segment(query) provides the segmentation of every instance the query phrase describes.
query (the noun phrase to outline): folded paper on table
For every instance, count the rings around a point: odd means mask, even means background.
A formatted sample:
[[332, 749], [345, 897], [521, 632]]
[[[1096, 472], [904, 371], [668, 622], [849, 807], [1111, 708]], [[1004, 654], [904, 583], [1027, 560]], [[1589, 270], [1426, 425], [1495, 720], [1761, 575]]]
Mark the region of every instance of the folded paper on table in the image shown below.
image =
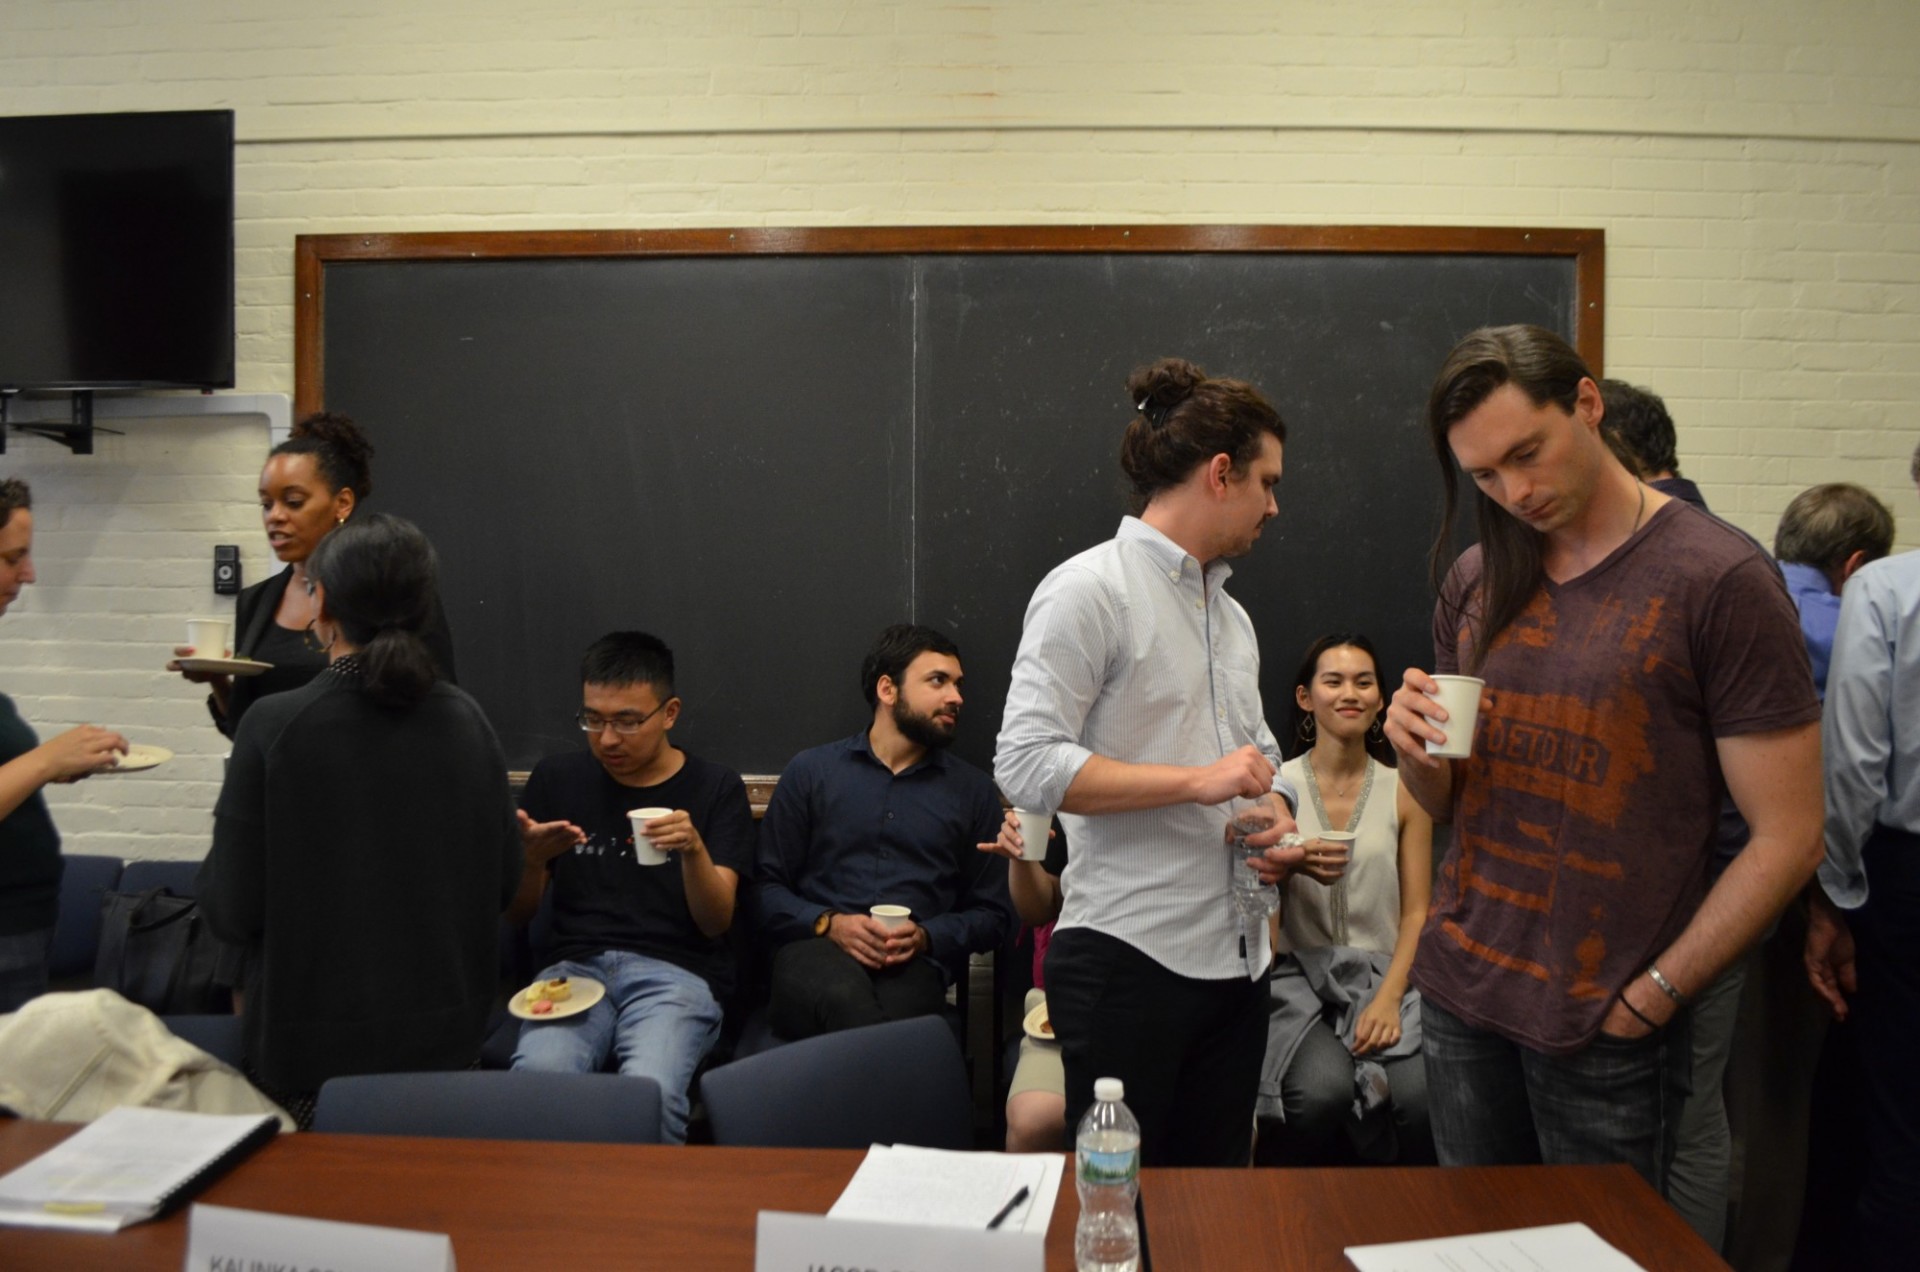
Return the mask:
[[270, 1115], [219, 1115], [122, 1106], [112, 1110], [56, 1146], [0, 1178], [0, 1224], [108, 1232], [163, 1214], [185, 1201], [279, 1131], [279, 1119]]

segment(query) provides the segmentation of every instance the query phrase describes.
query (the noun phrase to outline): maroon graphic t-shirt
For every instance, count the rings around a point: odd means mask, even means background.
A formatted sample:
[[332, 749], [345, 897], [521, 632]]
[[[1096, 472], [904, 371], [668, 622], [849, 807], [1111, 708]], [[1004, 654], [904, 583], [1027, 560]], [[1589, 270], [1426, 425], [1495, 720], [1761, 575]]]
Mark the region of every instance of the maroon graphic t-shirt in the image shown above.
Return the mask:
[[[1463, 1019], [1546, 1053], [1571, 1053], [1593, 1039], [1619, 991], [1680, 934], [1704, 898], [1719, 807], [1726, 791], [1714, 739], [1783, 729], [1818, 721], [1820, 710], [1794, 607], [1774, 566], [1743, 535], [1712, 517], [1675, 499], [1593, 570], [1564, 583], [1545, 582], [1519, 617], [1494, 639], [1480, 670], [1492, 702], [1480, 718], [1454, 813], [1454, 841], [1441, 867], [1411, 977], [1420, 990]], [[1480, 582], [1481, 556], [1477, 546], [1458, 561], [1435, 613], [1435, 671], [1452, 674], [1471, 664], [1471, 635], [1460, 615]]]

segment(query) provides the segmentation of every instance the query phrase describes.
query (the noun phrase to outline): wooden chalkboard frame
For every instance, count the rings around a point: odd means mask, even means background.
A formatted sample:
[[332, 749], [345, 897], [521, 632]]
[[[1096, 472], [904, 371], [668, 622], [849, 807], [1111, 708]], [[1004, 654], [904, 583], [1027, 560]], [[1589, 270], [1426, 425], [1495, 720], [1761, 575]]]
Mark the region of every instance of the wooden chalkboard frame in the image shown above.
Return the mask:
[[1596, 375], [1604, 374], [1604, 231], [1598, 229], [1446, 226], [1179, 225], [1117, 225], [1113, 226], [772, 227], [642, 230], [423, 232], [419, 233], [298, 235], [295, 247], [295, 416], [324, 410], [324, 326], [327, 265], [346, 262], [673, 256], [797, 255], [891, 255], [997, 253], [1322, 253], [1519, 255], [1573, 259], [1576, 279], [1576, 348]]

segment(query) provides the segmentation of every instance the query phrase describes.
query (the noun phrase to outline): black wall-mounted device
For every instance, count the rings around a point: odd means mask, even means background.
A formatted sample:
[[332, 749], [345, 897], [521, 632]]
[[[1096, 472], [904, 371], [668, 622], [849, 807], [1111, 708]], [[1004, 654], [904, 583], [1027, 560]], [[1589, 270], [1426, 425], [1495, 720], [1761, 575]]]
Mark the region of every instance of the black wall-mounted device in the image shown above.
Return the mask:
[[213, 586], [216, 594], [225, 595], [237, 594], [241, 589], [241, 566], [238, 545], [215, 545], [214, 552]]

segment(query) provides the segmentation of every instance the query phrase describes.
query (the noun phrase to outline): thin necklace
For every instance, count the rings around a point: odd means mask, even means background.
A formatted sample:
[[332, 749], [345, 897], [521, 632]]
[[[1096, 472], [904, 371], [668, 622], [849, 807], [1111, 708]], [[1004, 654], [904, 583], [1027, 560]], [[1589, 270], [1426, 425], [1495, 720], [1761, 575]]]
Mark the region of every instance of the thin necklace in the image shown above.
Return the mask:
[[1353, 790], [1355, 785], [1369, 770], [1364, 762], [1360, 771], [1352, 776], [1343, 786], [1334, 784], [1330, 778], [1324, 777], [1320, 774], [1309, 752], [1309, 767], [1314, 769], [1315, 785], [1328, 788], [1335, 797], [1344, 798]]
[[1636, 481], [1639, 494], [1639, 499], [1634, 523], [1630, 531], [1630, 536], [1637, 531], [1640, 527], [1645, 508], [1645, 498], [1647, 487], [1645, 483]]

